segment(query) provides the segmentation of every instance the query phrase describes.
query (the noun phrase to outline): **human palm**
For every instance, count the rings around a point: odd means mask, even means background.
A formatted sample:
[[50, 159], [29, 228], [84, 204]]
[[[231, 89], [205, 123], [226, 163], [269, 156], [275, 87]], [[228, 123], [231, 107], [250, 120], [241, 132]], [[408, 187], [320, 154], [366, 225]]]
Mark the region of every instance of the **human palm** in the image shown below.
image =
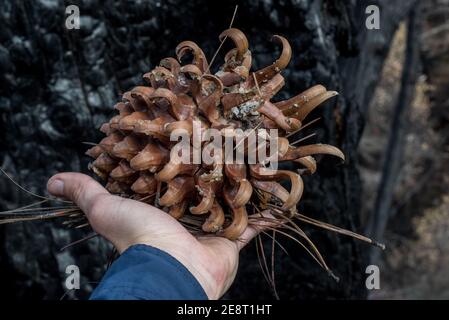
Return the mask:
[[223, 237], [209, 236], [195, 237], [191, 234], [175, 219], [156, 207], [137, 201], [116, 196], [111, 194], [97, 182], [87, 175], [76, 173], [59, 173], [49, 179], [47, 187], [49, 192], [55, 196], [69, 199], [78, 205], [86, 215], [93, 229], [112, 243], [121, 254], [129, 247], [136, 244], [146, 244], [167, 252], [179, 261], [191, 272], [201, 285], [210, 299], [218, 299], [223, 295], [233, 282], [237, 271], [240, 250], [253, 238], [257, 235], [258, 231], [255, 227], [249, 226], [237, 241], [231, 241]]

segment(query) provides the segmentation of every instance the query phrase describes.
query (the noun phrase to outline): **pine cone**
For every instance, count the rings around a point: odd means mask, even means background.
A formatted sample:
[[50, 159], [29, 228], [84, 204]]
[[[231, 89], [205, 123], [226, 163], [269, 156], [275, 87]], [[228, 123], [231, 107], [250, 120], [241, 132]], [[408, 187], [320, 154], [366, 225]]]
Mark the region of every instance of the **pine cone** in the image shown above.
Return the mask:
[[[309, 113], [320, 104], [338, 93], [317, 85], [290, 99], [275, 103], [269, 101], [284, 86], [284, 79], [280, 73], [289, 63], [291, 56], [291, 47], [284, 37], [276, 35], [272, 38], [282, 46], [281, 56], [271, 65], [255, 72], [250, 72], [252, 59], [246, 36], [239, 29], [231, 28], [223, 32], [218, 39], [223, 40], [230, 38], [236, 47], [226, 54], [224, 63], [215, 75], [209, 74], [209, 66], [203, 51], [194, 42], [184, 41], [176, 47], [177, 60], [171, 57], [163, 59], [158, 67], [142, 76], [150, 86], [138, 86], [123, 94], [122, 101], [114, 106], [119, 113], [99, 129], [107, 135], [100, 143], [88, 150], [86, 154], [96, 159], [89, 166], [97, 176], [107, 181], [106, 188], [112, 193], [156, 205], [175, 218], [185, 221], [200, 221], [202, 231], [219, 235], [232, 240], [237, 239], [248, 225], [248, 214], [275, 206], [287, 216], [294, 216], [303, 191], [303, 184], [300, 174], [294, 171], [265, 168], [267, 163], [249, 163], [246, 154], [256, 147], [249, 142], [249, 138], [244, 140], [244, 163], [223, 163], [223, 155], [213, 154], [214, 163], [182, 163], [175, 160], [177, 141], [170, 141], [170, 135], [177, 130], [184, 130], [193, 145], [194, 123], [199, 123], [202, 129], [212, 128], [220, 130], [224, 142], [226, 129], [240, 129], [252, 132], [262, 129], [278, 129], [277, 144], [267, 143], [264, 152], [276, 155], [277, 161], [282, 162], [292, 161], [304, 167], [303, 172], [312, 174], [316, 169], [314, 154], [331, 154], [344, 159], [342, 152], [333, 146], [318, 144], [296, 147], [289, 145], [288, 136], [302, 128], [302, 123]], [[279, 183], [285, 180], [290, 182], [289, 191]], [[200, 145], [202, 150], [212, 142], [204, 141]], [[187, 58], [192, 58], [192, 63], [181, 65]]]

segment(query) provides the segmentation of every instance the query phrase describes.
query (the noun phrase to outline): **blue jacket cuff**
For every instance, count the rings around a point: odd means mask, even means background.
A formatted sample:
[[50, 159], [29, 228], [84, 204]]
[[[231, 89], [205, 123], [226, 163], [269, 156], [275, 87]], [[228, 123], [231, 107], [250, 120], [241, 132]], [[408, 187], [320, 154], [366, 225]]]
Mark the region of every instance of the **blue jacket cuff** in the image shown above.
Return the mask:
[[92, 300], [202, 300], [207, 299], [205, 292], [194, 276], [190, 273], [186, 267], [169, 254], [156, 248], [142, 244], [138, 244], [130, 247], [113, 263], [104, 276], [99, 286], [95, 289], [90, 298]]

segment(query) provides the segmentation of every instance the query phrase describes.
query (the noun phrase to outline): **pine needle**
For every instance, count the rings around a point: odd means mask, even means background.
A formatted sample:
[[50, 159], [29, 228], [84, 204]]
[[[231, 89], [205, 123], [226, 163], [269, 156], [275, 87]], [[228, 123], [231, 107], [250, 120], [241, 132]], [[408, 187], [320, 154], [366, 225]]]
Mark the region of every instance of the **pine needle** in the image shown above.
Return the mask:
[[51, 198], [39, 195], [32, 192], [28, 190], [23, 187], [18, 183], [10, 176], [0, 167], [0, 171], [15, 185], [19, 188], [26, 193], [31, 195], [37, 198], [43, 199], [49, 201], [58, 201], [68, 203], [73, 203], [70, 201], [68, 201], [55, 198]]
[[89, 235], [80, 239], [70, 243], [61, 248], [60, 251], [63, 251], [75, 245], [79, 244], [83, 242], [91, 239], [100, 235], [96, 233], [93, 233]]
[[316, 122], [320, 120], [322, 118], [320, 117], [317, 118], [313, 120], [312, 120], [306, 124], [295, 131], [290, 133], [286, 135], [286, 139], [287, 138], [299, 132]]
[[311, 133], [313, 134], [309, 134], [309, 135], [302, 138], [292, 143], [290, 143], [291, 146], [295, 145], [308, 139], [314, 136], [316, 136], [316, 133]]
[[[221, 41], [219, 46], [213, 56], [211, 60], [205, 73], [206, 74], [210, 73], [210, 69], [217, 56], [228, 36], [225, 36]], [[236, 5], [234, 11], [230, 24], [228, 29], [232, 28], [237, 12], [238, 8], [238, 5]]]

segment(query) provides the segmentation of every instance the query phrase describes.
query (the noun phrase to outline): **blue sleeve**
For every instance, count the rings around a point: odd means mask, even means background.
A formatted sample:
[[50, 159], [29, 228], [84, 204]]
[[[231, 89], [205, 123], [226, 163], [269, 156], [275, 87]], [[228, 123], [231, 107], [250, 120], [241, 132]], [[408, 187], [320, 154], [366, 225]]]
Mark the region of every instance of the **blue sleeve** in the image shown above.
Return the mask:
[[207, 299], [207, 296], [198, 282], [185, 266], [167, 253], [156, 248], [140, 244], [132, 246], [123, 252], [121, 256], [113, 263], [104, 276], [102, 280], [90, 297], [91, 300], [166, 300], [172, 299], [187, 300], [194, 300]]

